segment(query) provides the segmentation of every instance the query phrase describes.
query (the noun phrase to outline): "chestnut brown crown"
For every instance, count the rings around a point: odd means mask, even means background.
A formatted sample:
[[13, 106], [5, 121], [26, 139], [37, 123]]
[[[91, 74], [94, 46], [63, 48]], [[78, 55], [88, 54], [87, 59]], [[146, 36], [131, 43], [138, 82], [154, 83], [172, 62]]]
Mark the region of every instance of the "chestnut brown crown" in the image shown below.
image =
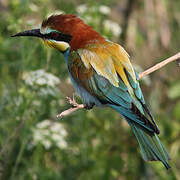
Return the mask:
[[60, 33], [72, 36], [72, 38], [70, 42], [69, 43], [72, 51], [80, 48], [83, 48], [86, 44], [97, 41], [104, 41], [104, 39], [99, 33], [92, 29], [93, 28], [83, 22], [83, 20], [79, 18], [75, 15], [71, 14], [61, 14], [59, 15], [53, 15], [51, 16], [47, 19], [42, 22], [42, 26], [41, 27], [42, 31], [47, 28], [48, 28], [59, 31]]

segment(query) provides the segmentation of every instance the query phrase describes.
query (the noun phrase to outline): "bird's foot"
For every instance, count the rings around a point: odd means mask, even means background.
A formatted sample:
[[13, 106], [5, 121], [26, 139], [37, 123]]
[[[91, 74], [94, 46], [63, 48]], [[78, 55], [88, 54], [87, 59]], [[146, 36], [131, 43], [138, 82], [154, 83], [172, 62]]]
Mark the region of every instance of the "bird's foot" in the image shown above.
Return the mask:
[[62, 112], [55, 117], [59, 118], [62, 118], [78, 110], [78, 109], [82, 109], [86, 107], [85, 106], [84, 104], [78, 104], [75, 99], [73, 95], [73, 98], [71, 99], [70, 97], [66, 97], [66, 98], [68, 102], [68, 103], [72, 105], [72, 107]]
[[[79, 105], [82, 106], [82, 104], [78, 104], [76, 101], [74, 94], [73, 93], [73, 97], [72, 98], [68, 97], [66, 97], [67, 100], [70, 105], [72, 105], [72, 107], [79, 107]], [[85, 109], [89, 110], [93, 108], [95, 104], [93, 103], [88, 104], [84, 103], [83, 104]]]
[[83, 109], [84, 108], [88, 110], [92, 109], [95, 104], [94, 103], [90, 104], [78, 104], [75, 99], [74, 96], [74, 94], [72, 100], [70, 97], [66, 97], [66, 98], [68, 102], [68, 103], [72, 105], [72, 107], [62, 112], [55, 117], [60, 118], [62, 118], [80, 109]]
[[73, 98], [71, 99], [70, 97], [66, 97], [66, 98], [68, 102], [68, 103], [74, 107], [78, 107], [79, 105], [76, 101], [73, 93]]

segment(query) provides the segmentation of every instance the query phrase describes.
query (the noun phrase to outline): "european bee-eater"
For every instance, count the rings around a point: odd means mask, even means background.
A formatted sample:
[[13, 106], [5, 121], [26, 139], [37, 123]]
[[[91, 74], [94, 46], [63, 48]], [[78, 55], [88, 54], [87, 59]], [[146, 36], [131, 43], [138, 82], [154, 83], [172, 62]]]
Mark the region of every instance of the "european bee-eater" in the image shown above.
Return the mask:
[[87, 108], [91, 108], [95, 105], [101, 107], [107, 106], [117, 111], [127, 122], [130, 126], [138, 141], [144, 160], [151, 161], [161, 161], [167, 169], [170, 168], [168, 161], [170, 158], [165, 148], [157, 136], [160, 132], [145, 102], [138, 80], [138, 76], [133, 68], [129, 58], [129, 56], [122, 46], [106, 39], [76, 16], [69, 14], [66, 15], [63, 14], [59, 15], [53, 15], [43, 21], [40, 29], [34, 29], [18, 33], [11, 37], [24, 36], [34, 36], [42, 39], [46, 45], [55, 48], [61, 52], [64, 56], [68, 71], [75, 89], [82, 99]]

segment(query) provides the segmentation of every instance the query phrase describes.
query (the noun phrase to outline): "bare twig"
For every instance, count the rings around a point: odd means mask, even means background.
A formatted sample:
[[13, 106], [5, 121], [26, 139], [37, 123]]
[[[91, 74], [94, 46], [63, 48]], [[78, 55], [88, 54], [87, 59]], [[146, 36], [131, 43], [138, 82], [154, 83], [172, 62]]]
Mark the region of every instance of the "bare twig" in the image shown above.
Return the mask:
[[[139, 74], [139, 79], [141, 79], [151, 73], [161, 68], [167, 64], [171, 62], [176, 61], [177, 61], [179, 66], [180, 63], [180, 52], [176, 54], [175, 55], [170, 57], [148, 69], [143, 72]], [[72, 99], [69, 97], [67, 97], [68, 103], [72, 105], [73, 107], [62, 112], [55, 117], [60, 118], [61, 118], [71, 114], [72, 113], [80, 109], [86, 108], [84, 104], [78, 104], [75, 100], [73, 95], [73, 99]]]
[[84, 104], [78, 104], [78, 106], [76, 107], [71, 108], [66, 110], [62, 112], [55, 117], [59, 118], [63, 118], [63, 117], [68, 115], [80, 109], [83, 109], [85, 107]]
[[85, 105], [83, 104], [79, 104], [75, 101], [74, 94], [73, 95], [73, 99], [69, 98], [71, 97], [66, 97], [67, 100], [69, 104], [73, 106], [73, 107], [62, 112], [55, 117], [60, 118], [61, 118], [70, 114], [73, 113], [73, 112], [79, 110], [77, 109], [81, 109], [85, 108]]
[[167, 64], [169, 63], [180, 59], [180, 52], [178, 53], [173, 56], [172, 56], [165, 60], [159, 63], [143, 72], [139, 74], [139, 79], [140, 79], [149, 74], [161, 68]]

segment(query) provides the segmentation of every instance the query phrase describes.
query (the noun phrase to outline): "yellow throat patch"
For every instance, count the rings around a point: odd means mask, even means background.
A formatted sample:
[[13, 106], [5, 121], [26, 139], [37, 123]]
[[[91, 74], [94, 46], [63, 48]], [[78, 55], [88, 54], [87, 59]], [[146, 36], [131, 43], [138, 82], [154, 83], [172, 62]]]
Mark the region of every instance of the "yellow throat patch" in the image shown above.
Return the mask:
[[43, 40], [43, 43], [47, 46], [58, 49], [59, 51], [64, 52], [65, 51], [70, 47], [68, 43], [63, 41], [48, 40]]

